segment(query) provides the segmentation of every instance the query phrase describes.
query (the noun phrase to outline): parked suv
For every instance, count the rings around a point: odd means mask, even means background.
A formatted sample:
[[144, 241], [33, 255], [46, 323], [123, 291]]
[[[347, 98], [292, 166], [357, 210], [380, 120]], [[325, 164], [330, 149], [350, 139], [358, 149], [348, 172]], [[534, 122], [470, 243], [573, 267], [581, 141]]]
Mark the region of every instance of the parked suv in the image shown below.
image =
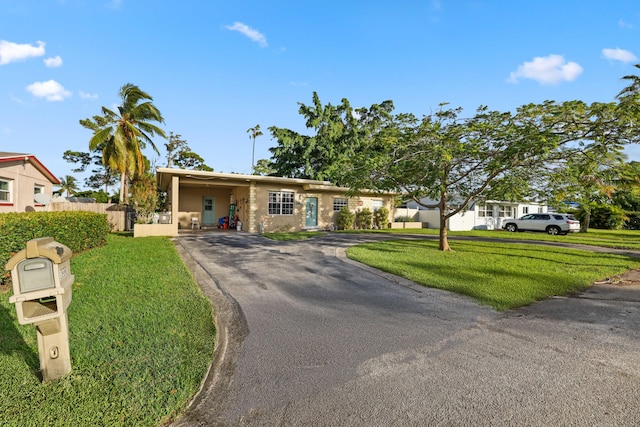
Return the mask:
[[536, 231], [545, 232], [551, 235], [566, 234], [570, 232], [576, 232], [580, 231], [580, 223], [572, 214], [556, 213], [536, 213], [524, 215], [518, 219], [505, 219], [501, 228], [511, 232], [524, 231]]

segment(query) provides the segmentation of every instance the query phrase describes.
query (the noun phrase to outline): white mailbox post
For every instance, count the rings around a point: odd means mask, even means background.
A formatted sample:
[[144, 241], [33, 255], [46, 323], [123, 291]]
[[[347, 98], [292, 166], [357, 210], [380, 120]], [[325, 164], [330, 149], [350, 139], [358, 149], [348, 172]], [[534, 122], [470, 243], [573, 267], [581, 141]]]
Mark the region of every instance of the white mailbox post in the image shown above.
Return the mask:
[[68, 324], [67, 309], [71, 301], [74, 278], [70, 270], [70, 260], [72, 253], [68, 247], [56, 241], [51, 237], [44, 237], [28, 241], [25, 248], [13, 256], [6, 264], [6, 269], [11, 271], [13, 287], [13, 294], [8, 301], [15, 304], [19, 324], [34, 324], [36, 328], [41, 371], [44, 380], [57, 379], [69, 373], [71, 368], [68, 333]]

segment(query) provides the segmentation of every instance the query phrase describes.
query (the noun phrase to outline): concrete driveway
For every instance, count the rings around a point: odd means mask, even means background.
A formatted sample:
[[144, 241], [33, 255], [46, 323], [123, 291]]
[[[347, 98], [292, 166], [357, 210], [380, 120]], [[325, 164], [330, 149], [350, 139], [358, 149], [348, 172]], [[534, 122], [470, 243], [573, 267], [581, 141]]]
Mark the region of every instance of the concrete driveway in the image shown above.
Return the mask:
[[343, 250], [352, 244], [381, 237], [333, 234], [304, 241], [275, 242], [258, 235], [231, 232], [180, 236], [175, 244], [205, 293], [212, 300], [219, 329], [219, 341], [214, 362], [202, 390], [176, 426], [422, 426], [426, 425], [559, 426], [638, 426], [640, 419], [640, 286], [596, 285], [585, 293], [567, 298], [553, 298], [515, 311], [499, 313], [462, 296], [419, 286], [344, 259]]

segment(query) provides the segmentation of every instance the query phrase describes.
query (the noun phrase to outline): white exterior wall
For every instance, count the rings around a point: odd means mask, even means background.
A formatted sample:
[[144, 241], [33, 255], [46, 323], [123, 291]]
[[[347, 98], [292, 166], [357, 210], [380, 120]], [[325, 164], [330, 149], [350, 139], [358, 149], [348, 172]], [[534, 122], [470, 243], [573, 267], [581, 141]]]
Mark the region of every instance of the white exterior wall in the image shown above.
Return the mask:
[[[499, 201], [488, 201], [483, 204], [474, 204], [472, 209], [460, 212], [449, 219], [448, 230], [453, 231], [486, 230], [500, 230], [505, 219], [519, 217], [528, 213], [544, 213], [548, 211], [547, 206], [539, 203], [518, 203]], [[438, 229], [440, 225], [439, 209], [425, 209], [423, 208], [418, 210], [416, 217], [417, 221], [428, 223], [428, 228]], [[408, 208], [407, 211], [413, 211], [418, 205], [414, 202], [407, 203]], [[484, 215], [481, 214], [481, 207], [487, 206], [491, 209], [485, 210]], [[396, 216], [400, 214], [404, 209], [396, 209]], [[505, 210], [510, 209], [512, 215], [506, 215]]]

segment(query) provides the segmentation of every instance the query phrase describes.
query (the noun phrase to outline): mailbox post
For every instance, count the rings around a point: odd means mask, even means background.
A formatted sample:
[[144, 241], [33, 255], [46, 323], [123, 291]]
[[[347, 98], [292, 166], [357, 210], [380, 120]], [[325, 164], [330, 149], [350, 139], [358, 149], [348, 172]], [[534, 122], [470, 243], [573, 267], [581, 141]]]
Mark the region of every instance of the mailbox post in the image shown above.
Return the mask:
[[11, 271], [13, 287], [13, 294], [8, 301], [15, 304], [19, 324], [33, 324], [36, 328], [41, 371], [44, 380], [58, 379], [71, 371], [68, 331], [68, 322], [67, 309], [71, 301], [73, 278], [70, 269], [71, 250], [51, 237], [44, 237], [28, 241], [25, 248], [12, 257], [6, 264], [6, 269]]

